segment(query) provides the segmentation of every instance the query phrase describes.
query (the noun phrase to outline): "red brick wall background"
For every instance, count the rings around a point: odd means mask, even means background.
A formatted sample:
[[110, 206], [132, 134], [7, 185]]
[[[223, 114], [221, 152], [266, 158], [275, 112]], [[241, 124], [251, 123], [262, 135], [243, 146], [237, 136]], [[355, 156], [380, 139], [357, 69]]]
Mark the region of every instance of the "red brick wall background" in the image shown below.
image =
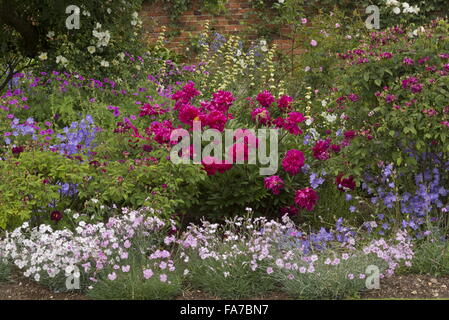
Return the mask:
[[[225, 6], [227, 10], [223, 15], [215, 16], [209, 13], [200, 11], [201, 7], [201, 0], [192, 0], [189, 8], [180, 16], [179, 21], [175, 26], [171, 25], [170, 16], [165, 8], [165, 4], [160, 0], [154, 2], [149, 2], [145, 1], [140, 15], [144, 25], [145, 36], [151, 41], [155, 41], [161, 31], [162, 26], [166, 26], [168, 34], [171, 31], [179, 31], [179, 34], [172, 37], [167, 45], [168, 47], [176, 50], [182, 47], [182, 43], [188, 42], [190, 36], [198, 36], [204, 29], [204, 25], [205, 21], [209, 20], [211, 28], [221, 34], [236, 34], [243, 31], [248, 30], [247, 25], [259, 23], [257, 17], [252, 9], [248, 0], [228, 0]], [[273, 40], [281, 50], [290, 50], [291, 46], [291, 42], [284, 37], [280, 36]], [[255, 38], [249, 34], [248, 39]]]

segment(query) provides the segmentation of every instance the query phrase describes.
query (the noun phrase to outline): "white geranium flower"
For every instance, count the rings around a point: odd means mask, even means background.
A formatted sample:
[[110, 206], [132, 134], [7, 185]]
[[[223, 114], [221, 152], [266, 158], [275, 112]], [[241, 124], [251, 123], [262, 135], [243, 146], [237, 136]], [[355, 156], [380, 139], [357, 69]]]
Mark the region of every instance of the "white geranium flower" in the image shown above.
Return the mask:
[[104, 67], [109, 67], [109, 62], [105, 60], [102, 60], [100, 63], [101, 66]]
[[49, 38], [53, 38], [55, 36], [55, 32], [53, 31], [49, 31], [46, 36]]

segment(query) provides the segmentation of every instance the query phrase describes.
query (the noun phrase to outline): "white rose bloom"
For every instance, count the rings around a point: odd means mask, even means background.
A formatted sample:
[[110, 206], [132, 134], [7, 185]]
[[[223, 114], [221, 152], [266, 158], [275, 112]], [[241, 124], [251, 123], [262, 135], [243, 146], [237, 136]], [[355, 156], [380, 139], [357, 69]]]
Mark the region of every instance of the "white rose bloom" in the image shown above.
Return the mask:
[[278, 0], [279, 3], [283, 4], [285, 1], [286, 0]]
[[95, 46], [89, 46], [87, 49], [90, 54], [91, 54], [95, 53], [96, 49]]
[[393, 10], [393, 13], [397, 14], [397, 15], [401, 13], [401, 9], [399, 7], [395, 7]]
[[107, 13], [110, 14], [111, 14], [112, 10], [109, 8], [107, 8]]
[[55, 32], [54, 31], [50, 31], [47, 33], [47, 37], [49, 38], [53, 38], [55, 36]]
[[56, 57], [56, 63], [58, 64], [67, 65], [68, 61], [66, 58], [60, 55]]
[[43, 61], [48, 59], [48, 56], [46, 52], [44, 52], [40, 54], [38, 58], [42, 61]]
[[109, 62], [105, 60], [102, 60], [100, 64], [102, 67], [109, 67]]

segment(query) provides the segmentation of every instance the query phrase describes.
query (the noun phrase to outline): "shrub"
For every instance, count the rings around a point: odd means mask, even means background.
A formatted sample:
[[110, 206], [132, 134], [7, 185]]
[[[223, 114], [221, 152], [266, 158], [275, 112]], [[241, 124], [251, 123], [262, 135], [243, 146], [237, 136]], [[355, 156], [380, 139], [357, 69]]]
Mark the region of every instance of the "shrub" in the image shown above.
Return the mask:
[[[112, 75], [120, 73], [123, 69], [120, 63], [125, 57], [125, 53], [139, 53], [140, 28], [142, 24], [138, 14], [142, 0], [135, 0], [119, 2], [105, 2], [100, 4], [95, 1], [56, 1], [52, 0], [40, 1], [7, 1], [1, 0], [0, 5], [2, 15], [0, 21], [0, 40], [7, 45], [1, 46], [2, 58], [1, 64], [5, 63], [11, 66], [6, 79], [0, 86], [0, 92], [15, 73], [22, 67], [28, 65], [39, 65], [45, 69], [50, 70], [56, 66], [78, 71], [88, 71], [92, 74], [101, 75]], [[71, 30], [66, 27], [66, 20], [69, 16], [65, 10], [70, 5], [78, 6], [80, 21], [80, 28]], [[12, 51], [20, 55], [11, 55]]]

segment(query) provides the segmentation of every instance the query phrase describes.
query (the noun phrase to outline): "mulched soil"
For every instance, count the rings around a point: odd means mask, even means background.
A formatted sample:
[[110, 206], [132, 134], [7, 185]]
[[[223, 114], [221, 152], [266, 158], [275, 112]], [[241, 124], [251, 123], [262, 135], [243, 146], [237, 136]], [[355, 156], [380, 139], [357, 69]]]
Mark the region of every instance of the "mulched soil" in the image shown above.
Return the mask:
[[[387, 279], [381, 279], [380, 290], [372, 290], [362, 293], [360, 299], [449, 299], [449, 277], [441, 277], [437, 278], [426, 275], [397, 275]], [[87, 300], [88, 298], [83, 295], [74, 293], [56, 293], [22, 276], [15, 274], [9, 282], [0, 283], [0, 300]], [[218, 298], [198, 290], [189, 289], [184, 291], [182, 295], [176, 298], [178, 300], [218, 300]], [[251, 300], [291, 300], [291, 298], [282, 293], [273, 293], [269, 295], [250, 299]]]
[[71, 293], [57, 293], [53, 292], [49, 289], [37, 283], [17, 274], [13, 274], [10, 280], [11, 281], [0, 283], [0, 300], [86, 300], [87, 298], [81, 294]]
[[428, 275], [397, 275], [380, 281], [380, 290], [371, 290], [362, 294], [361, 297], [365, 299], [449, 299], [449, 277], [440, 277], [436, 278]]

